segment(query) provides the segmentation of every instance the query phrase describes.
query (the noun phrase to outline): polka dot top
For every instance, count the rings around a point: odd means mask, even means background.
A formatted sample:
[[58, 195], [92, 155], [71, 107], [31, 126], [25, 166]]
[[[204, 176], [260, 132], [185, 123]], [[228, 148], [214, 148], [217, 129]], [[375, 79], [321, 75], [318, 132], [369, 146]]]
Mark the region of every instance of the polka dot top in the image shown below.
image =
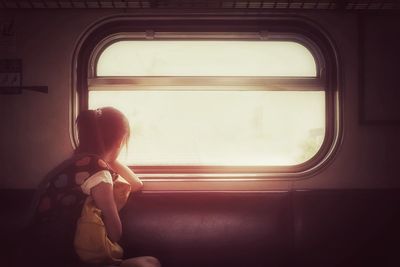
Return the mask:
[[79, 217], [85, 200], [90, 193], [90, 188], [103, 181], [111, 183], [119, 176], [107, 164], [106, 162], [96, 155], [88, 155], [80, 158], [70, 164], [51, 178], [45, 187], [47, 187], [40, 199], [36, 214], [36, 222], [41, 223], [60, 220], [64, 222], [69, 222], [74, 225]]

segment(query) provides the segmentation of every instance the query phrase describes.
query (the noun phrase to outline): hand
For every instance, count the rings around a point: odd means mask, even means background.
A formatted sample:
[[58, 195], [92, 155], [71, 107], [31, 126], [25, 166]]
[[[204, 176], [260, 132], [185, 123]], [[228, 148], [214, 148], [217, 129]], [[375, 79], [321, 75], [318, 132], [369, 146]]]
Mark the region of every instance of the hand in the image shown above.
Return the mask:
[[135, 173], [128, 167], [115, 160], [116, 161], [110, 162], [109, 163], [109, 164], [113, 170], [123, 177], [131, 186], [131, 192], [133, 192], [141, 190], [143, 186], [143, 183]]

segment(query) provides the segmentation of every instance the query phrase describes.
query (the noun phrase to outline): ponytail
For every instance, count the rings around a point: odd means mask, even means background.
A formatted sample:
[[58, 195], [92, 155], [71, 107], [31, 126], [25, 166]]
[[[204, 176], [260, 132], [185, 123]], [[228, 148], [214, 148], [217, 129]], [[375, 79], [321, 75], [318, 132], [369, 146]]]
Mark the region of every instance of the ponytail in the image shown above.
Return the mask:
[[74, 153], [88, 153], [102, 155], [107, 151], [113, 147], [116, 143], [121, 141], [124, 136], [126, 136], [126, 143], [130, 134], [130, 129], [128, 120], [121, 112], [114, 108], [110, 107], [103, 108], [100, 108], [96, 110], [85, 110], [80, 113], [76, 121], [78, 132], [79, 145]]

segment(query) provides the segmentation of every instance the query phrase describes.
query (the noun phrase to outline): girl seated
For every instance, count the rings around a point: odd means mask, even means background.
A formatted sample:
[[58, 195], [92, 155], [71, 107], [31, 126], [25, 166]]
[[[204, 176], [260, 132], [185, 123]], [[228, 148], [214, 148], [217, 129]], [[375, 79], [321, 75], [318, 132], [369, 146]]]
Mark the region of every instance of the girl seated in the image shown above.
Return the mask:
[[[82, 209], [86, 199], [90, 196], [96, 207], [101, 213], [101, 218], [106, 230], [108, 239], [112, 242], [118, 242], [122, 234], [122, 226], [118, 212], [120, 208], [114, 199], [113, 184], [120, 175], [130, 184], [131, 192], [140, 190], [143, 184], [137, 176], [126, 166], [120, 163], [117, 158], [123, 146], [127, 145], [130, 135], [130, 129], [128, 119], [119, 111], [111, 106], [94, 110], [87, 110], [80, 113], [77, 119], [77, 123], [79, 144], [71, 160], [67, 161], [54, 173], [46, 184], [46, 189], [41, 197], [35, 218], [34, 239], [41, 251], [34, 253], [38, 263], [45, 265], [50, 264], [47, 259], [56, 258], [66, 264], [79, 262], [79, 258], [74, 250], [74, 236], [78, 219], [81, 215]], [[156, 258], [148, 256], [112, 261], [107, 261], [101, 264], [108, 264], [119, 265], [123, 267], [159, 267], [160, 263]], [[52, 265], [59, 265], [53, 261]]]

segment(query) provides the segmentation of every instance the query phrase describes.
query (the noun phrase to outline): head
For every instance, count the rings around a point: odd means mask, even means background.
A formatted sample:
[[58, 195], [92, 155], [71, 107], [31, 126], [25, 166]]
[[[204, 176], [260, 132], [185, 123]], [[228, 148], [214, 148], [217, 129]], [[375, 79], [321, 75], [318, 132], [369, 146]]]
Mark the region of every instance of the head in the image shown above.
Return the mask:
[[130, 128], [128, 120], [122, 112], [112, 107], [104, 107], [96, 110], [85, 110], [80, 113], [76, 121], [78, 133], [79, 144], [75, 152], [78, 153], [87, 153], [96, 154], [103, 157], [107, 157], [112, 160], [117, 158], [122, 147], [127, 144], [130, 134]]

